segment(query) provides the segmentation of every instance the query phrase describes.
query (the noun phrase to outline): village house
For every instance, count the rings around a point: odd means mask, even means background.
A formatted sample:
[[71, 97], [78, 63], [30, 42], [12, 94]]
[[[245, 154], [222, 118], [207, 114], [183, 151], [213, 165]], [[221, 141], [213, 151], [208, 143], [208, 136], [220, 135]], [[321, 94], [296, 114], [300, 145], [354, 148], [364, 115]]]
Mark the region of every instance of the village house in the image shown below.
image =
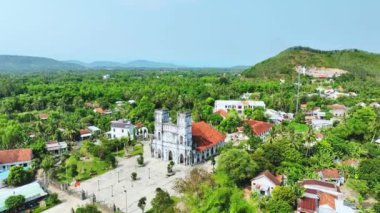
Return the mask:
[[31, 167], [32, 155], [32, 150], [30, 149], [12, 149], [10, 150], [0, 150], [0, 172], [6, 171], [9, 170], [11, 166], [21, 166], [26, 168], [27, 167]]
[[102, 76], [102, 79], [105, 80], [109, 80], [110, 78], [110, 74], [106, 74]]
[[346, 213], [353, 213], [357, 212], [356, 208], [350, 205], [345, 202], [342, 194], [339, 187], [334, 184], [318, 180], [304, 180], [299, 183], [305, 190], [303, 195], [297, 202], [297, 213], [338, 213], [342, 212]]
[[109, 109], [104, 109], [100, 107], [96, 107], [98, 108], [94, 108], [93, 112], [96, 113], [104, 115], [112, 114], [112, 111], [108, 110]]
[[326, 182], [330, 182], [336, 184], [338, 186], [342, 185], [343, 184], [345, 180], [343, 176], [341, 176], [338, 170], [339, 169], [332, 168], [334, 169], [324, 169], [319, 171], [318, 174], [321, 180]]
[[376, 102], [374, 102], [370, 104], [371, 107], [376, 108], [380, 108], [380, 104]]
[[135, 125], [129, 120], [123, 119], [119, 119], [121, 120], [111, 121], [111, 128], [109, 132], [107, 132], [108, 137], [111, 138], [119, 138], [127, 137], [133, 140], [137, 137], [141, 137], [146, 138], [148, 137], [148, 130], [142, 123], [138, 123]]
[[332, 120], [318, 119], [312, 119], [311, 121], [311, 125], [313, 129], [318, 130], [324, 128], [328, 128], [333, 127], [333, 122]]
[[267, 170], [263, 172], [262, 172], [257, 176], [251, 180], [251, 190], [252, 192], [256, 192], [261, 195], [268, 196], [270, 196], [273, 190], [276, 186], [278, 186], [282, 185], [284, 181], [283, 182], [284, 177], [280, 175], [279, 176], [275, 176], [270, 172]]
[[349, 159], [347, 160], [341, 161], [340, 164], [343, 165], [352, 167], [356, 168], [358, 167], [360, 162], [358, 161], [360, 160], [353, 159]]
[[266, 122], [255, 120], [245, 120], [244, 123], [250, 125], [254, 134], [262, 139], [264, 139], [267, 134], [269, 134], [269, 133], [273, 126], [274, 125]]
[[191, 113], [178, 113], [177, 118], [177, 124], [170, 122], [169, 111], [165, 110], [155, 110], [155, 124], [154, 137], [151, 143], [151, 152], [153, 157], [168, 161], [173, 161], [177, 164], [192, 165], [203, 162], [212, 156], [216, 154], [219, 148], [224, 145], [225, 136], [210, 125], [202, 121], [200, 122], [192, 123]]
[[237, 114], [243, 114], [244, 110], [248, 108], [253, 109], [257, 107], [261, 107], [265, 109], [265, 104], [263, 101], [243, 100], [244, 101], [236, 100], [216, 100], [214, 106], [214, 112], [218, 111], [219, 110], [224, 110], [228, 112], [230, 110], [235, 110], [239, 113]]
[[288, 113], [280, 111], [278, 111], [271, 109], [266, 109], [265, 111], [265, 115], [268, 119], [271, 122], [276, 124], [279, 123], [283, 122], [285, 120], [292, 120], [294, 118], [294, 114], [292, 113]]
[[213, 113], [220, 115], [222, 117], [224, 118], [222, 119], [226, 119], [228, 116], [228, 112], [225, 110], [221, 109], [216, 111]]
[[31, 206], [32, 203], [34, 206], [46, 196], [47, 194], [40, 185], [37, 181], [33, 182], [25, 185], [13, 188], [8, 188], [8, 187], [0, 189], [0, 212], [4, 212], [8, 209], [7, 208], [5, 204], [5, 200], [9, 197], [13, 195], [20, 195], [24, 196], [26, 206]]
[[40, 113], [39, 116], [40, 119], [43, 120], [47, 120], [49, 117], [50, 116], [46, 113]]
[[347, 110], [348, 110], [346, 106], [339, 104], [334, 104], [332, 105], [328, 105], [327, 107], [332, 110], [330, 110], [334, 117], [343, 117], [347, 114]]
[[60, 156], [68, 151], [68, 146], [66, 142], [49, 141], [45, 146], [47, 151], [52, 155], [55, 156]]

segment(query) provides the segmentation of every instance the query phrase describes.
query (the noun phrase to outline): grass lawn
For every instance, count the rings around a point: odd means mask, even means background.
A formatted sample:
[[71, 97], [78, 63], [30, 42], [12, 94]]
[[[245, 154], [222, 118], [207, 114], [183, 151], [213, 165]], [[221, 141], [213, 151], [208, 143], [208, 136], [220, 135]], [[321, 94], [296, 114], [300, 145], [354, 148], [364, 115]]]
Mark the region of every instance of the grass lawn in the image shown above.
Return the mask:
[[132, 149], [128, 149], [128, 154], [131, 156], [140, 155], [138, 154], [143, 154], [143, 145], [139, 144], [138, 144], [133, 147], [133, 151]]
[[295, 130], [295, 132], [300, 133], [307, 132], [309, 130], [309, 126], [305, 124], [295, 123], [297, 122], [291, 122], [290, 124], [289, 122], [289, 127], [294, 128]]
[[[111, 165], [105, 161], [101, 161], [100, 159], [96, 157], [92, 157], [91, 159], [83, 161], [76, 160], [73, 156], [66, 160], [70, 164], [76, 164], [77, 166], [78, 175], [74, 178], [77, 180], [82, 181], [88, 179], [89, 179], [94, 176], [102, 174], [106, 172], [111, 169]], [[62, 183], [66, 183], [68, 178], [68, 183], [72, 183], [73, 178], [69, 177], [66, 179], [66, 170], [64, 169], [60, 171], [59, 171], [57, 175], [57, 177], [58, 181]]]

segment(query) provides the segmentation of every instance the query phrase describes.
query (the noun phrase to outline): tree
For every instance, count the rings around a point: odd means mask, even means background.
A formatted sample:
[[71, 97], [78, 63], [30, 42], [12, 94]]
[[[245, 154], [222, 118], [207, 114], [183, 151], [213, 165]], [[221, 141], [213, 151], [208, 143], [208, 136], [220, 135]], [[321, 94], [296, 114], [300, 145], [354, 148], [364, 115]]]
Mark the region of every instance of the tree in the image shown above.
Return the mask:
[[173, 173], [173, 167], [175, 163], [173, 163], [175, 162], [171, 160], [168, 164], [167, 167], [167, 172], [170, 173], [168, 174]]
[[164, 192], [161, 188], [157, 188], [155, 197], [152, 199], [151, 203], [153, 211], [153, 213], [159, 213], [163, 212], [168, 213], [174, 213], [174, 200], [171, 198], [169, 193], [165, 191]]
[[138, 202], [138, 206], [142, 211], [144, 213], [144, 211], [146, 204], [146, 199], [147, 201], [146, 197], [141, 197], [143, 198], [140, 198]]
[[23, 167], [19, 166], [12, 166], [10, 169], [10, 171], [7, 179], [7, 183], [8, 185], [17, 186], [23, 185], [32, 181], [33, 180], [33, 176], [31, 172], [29, 171], [25, 171]]
[[66, 168], [68, 171], [69, 176], [73, 178], [77, 176], [78, 175], [77, 166], [76, 164], [69, 164], [71, 165], [67, 165]]
[[265, 113], [265, 109], [261, 107], [255, 107], [253, 110], [252, 115], [252, 119], [262, 121], [266, 121]]
[[272, 194], [272, 198], [276, 200], [279, 200], [284, 201], [291, 206], [294, 206], [297, 198], [297, 196], [291, 187], [287, 186], [277, 186], [273, 189]]
[[137, 180], [137, 173], [136, 172], [132, 172], [131, 175], [132, 180], [135, 181]]
[[270, 199], [267, 205], [266, 209], [271, 213], [289, 213], [293, 212], [292, 206], [290, 205], [285, 201], [281, 200], [277, 200], [272, 198], [273, 199]]
[[143, 166], [144, 164], [144, 158], [142, 154], [141, 153], [137, 159], [138, 165]]
[[258, 168], [257, 164], [253, 161], [251, 157], [245, 150], [234, 149], [230, 149], [225, 151], [220, 155], [220, 159], [218, 161], [217, 172], [223, 173], [227, 174], [229, 178], [233, 181], [238, 184], [243, 184], [256, 173]]
[[45, 186], [47, 181], [47, 179], [49, 175], [49, 171], [53, 168], [54, 164], [54, 160], [52, 156], [50, 155], [46, 155], [43, 159], [41, 163], [41, 168], [42, 168], [44, 172]]
[[19, 207], [23, 206], [26, 200], [24, 196], [22, 195], [15, 195], [8, 197], [5, 201], [5, 205], [7, 209], [8, 209], [12, 212], [18, 212], [15, 210]]

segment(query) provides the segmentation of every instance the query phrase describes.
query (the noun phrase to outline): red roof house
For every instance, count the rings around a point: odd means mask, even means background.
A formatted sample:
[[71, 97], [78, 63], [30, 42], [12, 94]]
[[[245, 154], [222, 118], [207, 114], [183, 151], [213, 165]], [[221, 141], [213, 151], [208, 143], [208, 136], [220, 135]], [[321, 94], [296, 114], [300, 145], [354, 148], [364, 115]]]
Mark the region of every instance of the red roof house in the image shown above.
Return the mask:
[[228, 112], [222, 109], [218, 110], [214, 113], [217, 114], [223, 117], [223, 118], [227, 118], [228, 114]]
[[302, 197], [298, 202], [297, 208], [297, 212], [310, 213], [316, 213], [317, 211], [317, 205], [318, 199], [306, 197]]
[[251, 126], [252, 130], [257, 136], [261, 136], [268, 132], [272, 129], [273, 125], [269, 123], [261, 121], [255, 120], [245, 120], [244, 123], [249, 124]]
[[41, 113], [40, 112], [39, 117], [41, 120], [45, 120], [48, 119], [49, 115], [46, 113]]
[[224, 142], [225, 136], [225, 135], [221, 133], [214, 128], [210, 125], [202, 121], [201, 122], [193, 123], [192, 126], [192, 139], [196, 146], [196, 150], [199, 151], [203, 151], [220, 143]]
[[30, 149], [13, 149], [11, 150], [0, 150], [0, 171], [3, 170], [7, 170], [11, 167], [9, 166], [16, 165], [27, 166], [31, 163], [32, 157], [32, 150]]

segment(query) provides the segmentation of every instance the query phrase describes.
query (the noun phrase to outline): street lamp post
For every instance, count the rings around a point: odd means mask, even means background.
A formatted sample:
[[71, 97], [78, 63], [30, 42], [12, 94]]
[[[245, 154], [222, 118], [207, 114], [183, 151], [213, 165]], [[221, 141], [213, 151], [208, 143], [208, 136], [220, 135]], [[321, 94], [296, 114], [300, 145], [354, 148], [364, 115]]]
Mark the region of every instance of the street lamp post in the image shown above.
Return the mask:
[[128, 212], [128, 208], [127, 195], [127, 190], [124, 190], [125, 194], [125, 200], [126, 204], [125, 202], [126, 206], [126, 213]]

